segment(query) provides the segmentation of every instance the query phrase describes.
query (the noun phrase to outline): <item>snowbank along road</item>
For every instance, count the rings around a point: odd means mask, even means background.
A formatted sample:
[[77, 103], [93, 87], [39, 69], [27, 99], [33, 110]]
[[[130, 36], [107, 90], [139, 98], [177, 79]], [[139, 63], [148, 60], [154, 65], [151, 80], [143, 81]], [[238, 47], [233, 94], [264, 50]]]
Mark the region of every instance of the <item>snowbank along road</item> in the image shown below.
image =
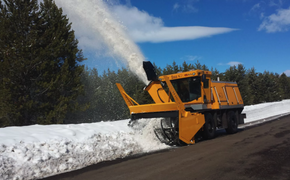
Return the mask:
[[[129, 120], [125, 120], [110, 122], [103, 122], [87, 124], [53, 125], [44, 126], [40, 125], [27, 126], [23, 127], [14, 127], [0, 128], [0, 179], [25, 179], [25, 180], [42, 178], [65, 172], [83, 168], [87, 166], [105, 161], [110, 161], [118, 158], [122, 158], [130, 156], [170, 148], [159, 142], [153, 131], [154, 123], [159, 123], [158, 119], [141, 120], [139, 128], [133, 129], [127, 126]], [[246, 123], [252, 122], [258, 120], [265, 121], [269, 117], [287, 113], [290, 113], [290, 100], [285, 100], [280, 102], [266, 103], [245, 107], [244, 111], [247, 115]]]
[[256, 126], [248, 127], [235, 134], [231, 135], [221, 136], [224, 132], [216, 139], [200, 142], [194, 145], [178, 148], [170, 149], [164, 152], [159, 152], [132, 159], [127, 159], [114, 161], [91, 166], [80, 170], [51, 177], [44, 180], [81, 180], [85, 179], [90, 180], [100, 179], [115, 180], [133, 180], [137, 179], [141, 180], [154, 179], [166, 180], [187, 179], [197, 179], [210, 180], [214, 179], [219, 180], [247, 180], [251, 179], [256, 180], [271, 180], [275, 179], [284, 180], [289, 180], [290, 176], [290, 116], [288, 116]]

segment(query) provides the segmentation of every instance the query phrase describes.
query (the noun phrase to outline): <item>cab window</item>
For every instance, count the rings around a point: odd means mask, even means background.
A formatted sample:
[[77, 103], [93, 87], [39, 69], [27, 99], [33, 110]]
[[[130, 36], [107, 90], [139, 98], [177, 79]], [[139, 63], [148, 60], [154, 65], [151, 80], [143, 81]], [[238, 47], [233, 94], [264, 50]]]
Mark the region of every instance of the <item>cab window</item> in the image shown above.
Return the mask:
[[182, 79], [172, 80], [171, 82], [177, 93], [182, 101], [183, 102], [187, 102], [191, 101], [196, 100], [201, 97], [201, 81], [200, 77], [193, 77], [189, 78], [186, 78]]

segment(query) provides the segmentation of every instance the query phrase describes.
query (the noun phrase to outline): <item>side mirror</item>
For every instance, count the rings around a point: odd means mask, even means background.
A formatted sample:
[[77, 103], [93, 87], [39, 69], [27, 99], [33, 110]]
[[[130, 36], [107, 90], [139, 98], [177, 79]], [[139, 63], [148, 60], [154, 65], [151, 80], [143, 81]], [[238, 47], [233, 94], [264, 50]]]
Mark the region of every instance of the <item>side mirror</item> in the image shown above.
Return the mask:
[[203, 83], [206, 82], [206, 75], [204, 73], [202, 76], [202, 81]]

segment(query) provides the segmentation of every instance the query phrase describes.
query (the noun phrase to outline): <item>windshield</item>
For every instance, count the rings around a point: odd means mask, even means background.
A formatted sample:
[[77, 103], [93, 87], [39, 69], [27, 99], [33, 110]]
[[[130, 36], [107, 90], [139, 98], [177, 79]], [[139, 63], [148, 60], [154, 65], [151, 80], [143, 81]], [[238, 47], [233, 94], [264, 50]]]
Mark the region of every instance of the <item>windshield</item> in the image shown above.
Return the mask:
[[183, 102], [187, 102], [191, 101], [196, 100], [200, 97], [201, 97], [201, 82], [200, 77], [193, 77], [189, 78], [185, 78], [183, 79], [172, 80], [171, 82], [175, 90], [179, 96], [182, 101]]

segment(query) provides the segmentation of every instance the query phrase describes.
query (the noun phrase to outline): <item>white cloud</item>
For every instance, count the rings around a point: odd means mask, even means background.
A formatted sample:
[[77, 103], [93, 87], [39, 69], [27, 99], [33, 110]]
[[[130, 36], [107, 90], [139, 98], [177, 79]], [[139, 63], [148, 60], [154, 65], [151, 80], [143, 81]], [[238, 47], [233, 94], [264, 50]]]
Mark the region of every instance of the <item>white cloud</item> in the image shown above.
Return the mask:
[[184, 12], [190, 13], [194, 13], [198, 12], [198, 9], [194, 6], [192, 4], [188, 4], [183, 7]]
[[272, 6], [274, 6], [279, 8], [283, 5], [283, 1], [281, 0], [271, 0], [269, 3], [270, 8]]
[[261, 1], [257, 3], [252, 6], [248, 13], [245, 14], [252, 18], [253, 17], [262, 19], [262, 17], [263, 17], [266, 10], [268, 6], [268, 4], [266, 2], [262, 1]]
[[177, 3], [175, 3], [173, 6], [173, 10], [175, 11], [181, 6]]
[[175, 3], [173, 6], [173, 11], [181, 10], [182, 12], [189, 13], [197, 13], [198, 11], [199, 10], [195, 7], [195, 3], [196, 3], [200, 0], [185, 0], [181, 1], [179, 3]]
[[182, 56], [181, 60], [188, 61], [193, 61], [202, 59], [202, 57], [201, 56], [187, 55], [183, 57]]
[[260, 3], [255, 4], [251, 9], [250, 12], [252, 11], [256, 11], [256, 10], [260, 9]]
[[264, 30], [269, 33], [279, 32], [288, 31], [290, 27], [290, 7], [287, 9], [281, 9], [277, 10], [277, 13], [264, 18], [264, 19], [261, 25], [259, 26], [258, 31], [260, 31]]
[[[138, 10], [136, 7], [130, 7], [119, 5], [111, 8], [113, 13], [126, 28], [129, 36], [136, 42], [151, 42], [155, 43], [164, 42], [186, 40], [191, 40], [199, 38], [208, 37], [219, 34], [226, 33], [233, 31], [238, 29], [219, 27], [210, 27], [194, 26], [172, 27], [168, 27], [164, 26], [162, 19], [148, 14], [147, 12]], [[177, 9], [179, 5], [176, 5]]]
[[147, 13], [148, 12], [142, 11], [141, 11], [135, 7], [129, 7], [121, 5], [117, 5], [111, 7], [112, 14], [118, 19], [121, 24], [123, 24], [129, 33], [136, 30], [141, 31], [147, 32], [150, 31], [156, 31], [160, 29], [160, 27], [164, 27], [163, 22], [161, 18], [152, 16]]
[[233, 61], [226, 63], [219, 63], [216, 65], [223, 66], [229, 66], [227, 65], [232, 66], [238, 66], [239, 64], [243, 64], [241, 62]]
[[238, 66], [239, 64], [243, 64], [241, 62], [231, 61], [232, 62], [228, 62], [227, 65], [234, 66]]
[[263, 12], [260, 14], [260, 19], [263, 19], [265, 16]]
[[209, 27], [193, 26], [189, 26], [187, 27], [161, 27], [157, 30], [145, 31], [141, 30], [136, 30], [132, 31], [129, 33], [133, 39], [137, 42], [151, 42], [155, 43], [164, 42], [174, 41], [187, 40], [192, 40], [205, 37], [210, 37], [210, 36], [219, 34], [226, 33], [236, 30], [236, 29], [227, 28], [219, 27]]
[[290, 70], [287, 70], [285, 71], [284, 72], [285, 75], [290, 77]]

